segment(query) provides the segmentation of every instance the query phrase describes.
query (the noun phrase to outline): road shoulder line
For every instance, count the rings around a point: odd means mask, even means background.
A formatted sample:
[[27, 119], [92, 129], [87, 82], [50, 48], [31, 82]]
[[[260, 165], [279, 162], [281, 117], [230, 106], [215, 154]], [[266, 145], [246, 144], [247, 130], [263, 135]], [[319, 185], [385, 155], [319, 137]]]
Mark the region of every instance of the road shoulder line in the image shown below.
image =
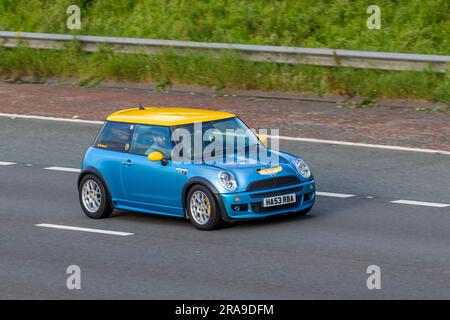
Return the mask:
[[[295, 141], [315, 143], [319, 143], [337, 145], [359, 147], [371, 148], [388, 150], [399, 151], [403, 151], [423, 153], [431, 154], [450, 155], [450, 151], [430, 149], [414, 148], [410, 147], [406, 147], [387, 145], [373, 144], [350, 142], [344, 141], [328, 140], [309, 138], [295, 137], [283, 136], [279, 136], [279, 140]], [[44, 120], [53, 121], [92, 124], [102, 125], [104, 121], [87, 120], [66, 118], [50, 117], [30, 115], [11, 114], [5, 113], [0, 113], [0, 117], [4, 117], [14, 119], [16, 118], [21, 119]], [[275, 137], [269, 135], [269, 139]]]
[[[431, 149], [425, 149], [417, 148], [386, 145], [372, 144], [341, 141], [330, 140], [326, 140], [310, 138], [293, 137], [285, 136], [279, 136], [280, 141], [281, 140], [296, 141], [316, 143], [331, 144], [336, 145], [349, 146], [371, 148], [382, 149], [386, 150], [401, 151], [415, 152], [433, 154], [450, 155], [450, 151], [439, 150]], [[272, 135], [268, 137], [273, 137]]]
[[12, 114], [4, 113], [0, 113], [0, 117], [4, 117], [14, 119], [16, 118], [21, 119], [42, 120], [50, 121], [63, 122], [81, 123], [86, 124], [102, 124], [105, 122], [101, 121], [90, 120], [76, 119], [67, 118], [51, 117], [44, 116], [30, 115]]

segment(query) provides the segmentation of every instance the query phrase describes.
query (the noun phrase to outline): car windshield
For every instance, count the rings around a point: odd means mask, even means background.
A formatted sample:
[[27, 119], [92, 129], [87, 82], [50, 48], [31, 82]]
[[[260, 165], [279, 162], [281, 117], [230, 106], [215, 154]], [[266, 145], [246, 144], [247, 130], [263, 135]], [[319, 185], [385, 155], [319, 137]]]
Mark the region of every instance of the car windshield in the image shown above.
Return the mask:
[[[260, 144], [259, 139], [251, 129], [249, 129], [238, 117], [233, 118], [185, 125], [176, 126], [172, 128], [172, 139], [175, 145], [175, 154], [181, 150], [180, 156], [191, 159], [195, 157], [198, 160], [200, 156], [204, 159], [212, 156], [216, 157], [239, 153], [247, 153], [253, 148], [257, 149]], [[182, 148], [177, 149], [176, 144], [183, 144]]]

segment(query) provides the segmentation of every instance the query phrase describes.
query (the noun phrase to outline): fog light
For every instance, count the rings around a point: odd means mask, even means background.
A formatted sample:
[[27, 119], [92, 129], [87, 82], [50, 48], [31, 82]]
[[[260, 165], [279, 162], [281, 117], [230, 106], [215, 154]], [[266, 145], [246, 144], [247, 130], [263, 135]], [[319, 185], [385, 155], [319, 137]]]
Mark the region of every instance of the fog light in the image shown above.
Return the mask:
[[243, 212], [248, 211], [248, 204], [232, 204], [231, 207], [232, 210], [236, 212]]

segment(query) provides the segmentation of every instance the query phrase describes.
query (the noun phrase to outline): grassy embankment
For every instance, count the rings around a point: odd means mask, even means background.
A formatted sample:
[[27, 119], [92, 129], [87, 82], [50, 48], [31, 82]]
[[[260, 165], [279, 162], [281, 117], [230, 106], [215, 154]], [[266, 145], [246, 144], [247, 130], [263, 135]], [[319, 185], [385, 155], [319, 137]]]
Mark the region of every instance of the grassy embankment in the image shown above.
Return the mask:
[[[225, 42], [366, 50], [440, 54], [450, 55], [450, 3], [446, 0], [376, 1], [382, 11], [382, 30], [368, 30], [366, 26], [366, 8], [372, 1], [354, 0], [341, 0], [330, 2], [325, 0], [245, 1], [240, 0], [178, 1], [151, 0], [145, 1], [121, 0], [114, 1], [100, 0], [57, 0], [53, 1], [21, 0], [0, 0], [0, 30], [60, 33], [69, 33], [65, 25], [67, 5], [77, 3], [82, 9], [82, 34], [170, 39], [215, 42]], [[0, 73], [14, 80], [30, 75], [37, 80], [52, 76], [82, 77], [81, 84], [93, 84], [105, 79], [156, 82], [163, 86], [173, 83], [194, 84], [218, 88], [231, 88], [294, 91], [330, 94], [360, 95], [370, 97], [416, 98], [450, 102], [450, 72], [439, 74], [431, 72], [401, 72], [319, 67], [302, 65], [297, 66], [243, 61], [231, 53], [225, 53], [219, 58], [206, 55], [193, 54], [180, 58], [169, 51], [157, 56], [129, 55], [115, 54], [106, 48], [100, 52], [92, 54], [82, 53], [76, 44], [64, 51], [35, 50], [22, 48], [12, 50], [0, 49]]]

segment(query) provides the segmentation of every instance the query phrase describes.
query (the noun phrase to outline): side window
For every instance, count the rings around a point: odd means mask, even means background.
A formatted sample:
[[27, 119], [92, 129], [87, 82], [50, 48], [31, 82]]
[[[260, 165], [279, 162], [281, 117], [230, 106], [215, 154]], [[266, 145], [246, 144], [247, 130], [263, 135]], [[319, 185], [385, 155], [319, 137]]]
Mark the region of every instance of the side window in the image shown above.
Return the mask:
[[[177, 130], [183, 130], [178, 135], [181, 135], [178, 141], [174, 141], [174, 145], [178, 149], [174, 151], [177, 153], [176, 156], [182, 158], [186, 157], [188, 159], [194, 160], [194, 124], [188, 124], [186, 125], [182, 125], [176, 126], [172, 128], [172, 134]], [[189, 134], [189, 135], [185, 137], [189, 140], [184, 142], [184, 135]], [[182, 148], [177, 147], [178, 144], [181, 144]]]
[[111, 122], [107, 122], [104, 126], [96, 140], [94, 146], [98, 148], [114, 151], [124, 152], [128, 152], [130, 148], [130, 142], [132, 133], [134, 128], [134, 124], [117, 123]]
[[148, 156], [147, 155], [151, 153], [158, 151], [162, 153], [166, 158], [170, 158], [172, 147], [172, 145], [169, 127], [158, 126], [140, 125], [136, 125], [132, 141], [130, 152], [135, 154]]

